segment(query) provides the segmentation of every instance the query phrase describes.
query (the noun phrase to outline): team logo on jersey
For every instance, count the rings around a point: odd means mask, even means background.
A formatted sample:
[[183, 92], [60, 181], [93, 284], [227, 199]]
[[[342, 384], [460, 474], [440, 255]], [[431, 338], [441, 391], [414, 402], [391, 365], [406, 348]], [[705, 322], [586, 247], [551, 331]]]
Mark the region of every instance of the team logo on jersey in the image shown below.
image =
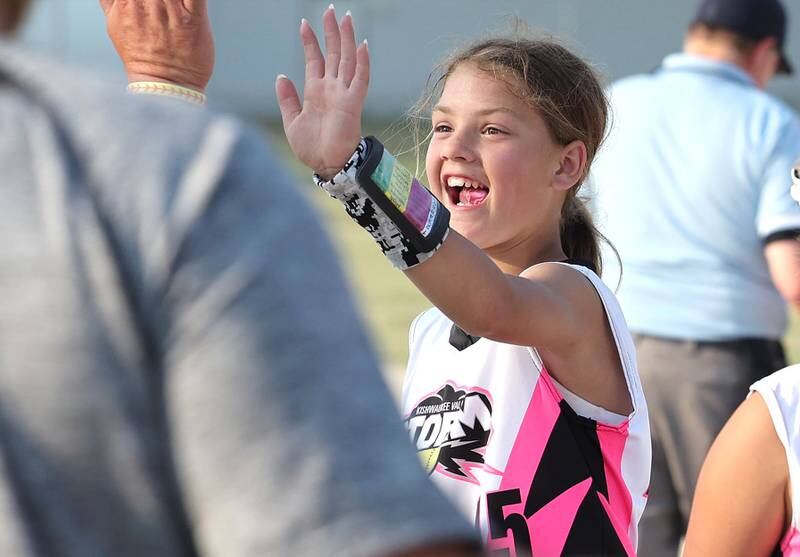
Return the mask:
[[500, 473], [486, 465], [484, 459], [484, 452], [491, 434], [492, 418], [492, 402], [487, 392], [477, 389], [469, 391], [446, 384], [440, 391], [423, 398], [406, 417], [406, 424], [412, 441], [416, 446], [426, 472], [430, 474], [439, 467], [440, 471], [451, 476], [469, 482], [478, 483], [472, 473], [472, 469], [479, 468], [495, 473]]

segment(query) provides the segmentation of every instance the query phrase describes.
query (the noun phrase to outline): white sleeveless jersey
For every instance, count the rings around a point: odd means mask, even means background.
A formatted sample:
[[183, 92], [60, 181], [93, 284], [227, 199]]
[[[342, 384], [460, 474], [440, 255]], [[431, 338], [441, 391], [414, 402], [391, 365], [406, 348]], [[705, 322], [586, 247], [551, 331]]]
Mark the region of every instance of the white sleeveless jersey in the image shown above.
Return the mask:
[[547, 372], [536, 349], [481, 339], [460, 352], [448, 342], [453, 323], [434, 307], [416, 318], [410, 333], [410, 358], [402, 396], [402, 408], [408, 432], [433, 480], [482, 531], [489, 550], [500, 555], [545, 557], [563, 555], [635, 555], [638, 522], [645, 504], [650, 475], [651, 451], [647, 409], [637, 371], [634, 345], [615, 297], [593, 272], [584, 267], [568, 265], [587, 277], [601, 297], [618, 349], [634, 408], [630, 416], [619, 416], [587, 402], [559, 385]]
[[793, 508], [790, 525], [780, 544], [781, 555], [785, 557], [800, 557], [800, 525], [798, 509], [800, 505], [800, 365], [793, 365], [776, 372], [752, 385], [750, 389], [760, 394], [765, 402], [768, 409], [776, 432], [784, 448], [787, 459]]

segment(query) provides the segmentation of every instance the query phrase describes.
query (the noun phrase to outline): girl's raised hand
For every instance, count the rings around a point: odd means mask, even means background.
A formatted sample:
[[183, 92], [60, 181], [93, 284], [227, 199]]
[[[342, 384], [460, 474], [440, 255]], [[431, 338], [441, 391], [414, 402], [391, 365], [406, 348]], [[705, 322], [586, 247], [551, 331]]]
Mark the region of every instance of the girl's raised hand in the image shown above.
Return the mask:
[[295, 86], [286, 76], [280, 75], [275, 83], [285, 133], [291, 148], [299, 160], [325, 179], [329, 179], [342, 169], [358, 145], [361, 135], [361, 116], [369, 80], [369, 57], [366, 41], [357, 47], [352, 17], [349, 12], [338, 22], [332, 5], [323, 14], [323, 26], [327, 53], [324, 57], [312, 27], [305, 19], [301, 22], [300, 33], [305, 55], [305, 82], [302, 103]]

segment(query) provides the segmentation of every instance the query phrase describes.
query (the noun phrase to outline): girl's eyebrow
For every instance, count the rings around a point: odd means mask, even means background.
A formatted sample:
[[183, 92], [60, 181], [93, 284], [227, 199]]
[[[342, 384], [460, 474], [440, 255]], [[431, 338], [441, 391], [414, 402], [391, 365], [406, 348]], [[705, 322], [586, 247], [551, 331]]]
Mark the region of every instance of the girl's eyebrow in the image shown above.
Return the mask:
[[[507, 107], [502, 106], [496, 107], [479, 110], [474, 112], [475, 115], [483, 116], [492, 114], [497, 113], [505, 113], [515, 115], [515, 111]], [[453, 109], [445, 105], [435, 105], [432, 110], [432, 112], [439, 112], [447, 114], [451, 114], [455, 111]]]

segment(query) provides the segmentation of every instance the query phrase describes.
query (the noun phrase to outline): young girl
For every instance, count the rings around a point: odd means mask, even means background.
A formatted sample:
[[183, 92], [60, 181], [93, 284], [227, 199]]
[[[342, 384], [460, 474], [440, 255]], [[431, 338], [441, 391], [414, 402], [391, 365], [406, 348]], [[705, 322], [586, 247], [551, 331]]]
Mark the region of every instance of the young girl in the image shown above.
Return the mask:
[[279, 75], [276, 86], [287, 139], [298, 158], [316, 172], [316, 182], [344, 204], [349, 214], [373, 235], [387, 256], [437, 306], [417, 318], [410, 333], [411, 354], [401, 403], [409, 433], [431, 477], [484, 533], [489, 549], [499, 555], [635, 555], [637, 522], [644, 506], [649, 477], [650, 449], [647, 410], [637, 374], [631, 339], [614, 296], [598, 278], [600, 263], [597, 236], [576, 193], [605, 134], [606, 100], [594, 73], [585, 63], [554, 42], [525, 40], [492, 40], [481, 42], [450, 59], [432, 94], [432, 136], [425, 163], [431, 195], [373, 138], [361, 138], [360, 118], [370, 72], [367, 42], [357, 47], [350, 13], [338, 23], [332, 6], [322, 18], [327, 54], [323, 54], [308, 21], [299, 28], [307, 62], [303, 102], [291, 81]]

